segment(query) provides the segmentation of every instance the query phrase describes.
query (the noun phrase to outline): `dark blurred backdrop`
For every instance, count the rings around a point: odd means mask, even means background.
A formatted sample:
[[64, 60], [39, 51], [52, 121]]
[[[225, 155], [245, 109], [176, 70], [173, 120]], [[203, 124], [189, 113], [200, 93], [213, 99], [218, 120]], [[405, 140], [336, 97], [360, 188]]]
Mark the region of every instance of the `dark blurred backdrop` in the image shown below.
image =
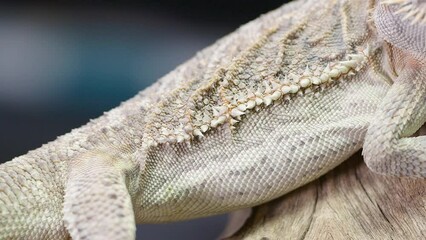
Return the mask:
[[[37, 5], [29, 1], [12, 1], [0, 4], [0, 163], [21, 155], [83, 124], [131, 97], [217, 39], [231, 32], [239, 26], [283, 4], [286, 0], [227, 0], [205, 1], [181, 0], [94, 1], [37, 1]], [[177, 223], [156, 225], [138, 225], [138, 239], [215, 239], [226, 224], [226, 215]]]

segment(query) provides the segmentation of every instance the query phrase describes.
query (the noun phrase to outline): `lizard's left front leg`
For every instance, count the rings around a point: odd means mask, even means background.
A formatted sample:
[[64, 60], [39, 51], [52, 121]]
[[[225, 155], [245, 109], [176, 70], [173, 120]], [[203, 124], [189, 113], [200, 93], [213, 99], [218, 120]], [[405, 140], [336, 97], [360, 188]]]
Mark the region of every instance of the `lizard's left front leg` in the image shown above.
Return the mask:
[[408, 137], [416, 132], [426, 121], [426, 73], [425, 66], [418, 63], [408, 63], [402, 74], [397, 78], [378, 109], [375, 117], [372, 121], [368, 129], [364, 145], [363, 153], [365, 161], [368, 167], [375, 172], [388, 175], [418, 177], [426, 177], [426, 136]]
[[130, 196], [126, 186], [125, 175], [122, 170], [126, 168], [126, 163], [113, 155], [109, 154], [113, 150], [109, 150], [89, 152], [72, 160], [67, 184], [65, 191], [64, 208], [64, 222], [73, 240], [81, 240], [85, 239], [102, 240], [106, 239], [113, 240], [126, 240], [135, 239], [135, 222], [132, 204]]

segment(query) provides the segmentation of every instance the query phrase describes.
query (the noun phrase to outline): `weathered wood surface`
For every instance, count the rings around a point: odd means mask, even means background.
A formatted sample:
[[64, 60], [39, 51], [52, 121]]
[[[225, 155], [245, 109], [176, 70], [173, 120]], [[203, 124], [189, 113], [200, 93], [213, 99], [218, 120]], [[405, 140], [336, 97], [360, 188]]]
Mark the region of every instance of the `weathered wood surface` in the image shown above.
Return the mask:
[[393, 177], [377, 175], [370, 171], [364, 163], [360, 151], [343, 164], [319, 179], [276, 200], [255, 208], [241, 229], [234, 234], [227, 240], [247, 239], [266, 240], [299, 239], [426, 239], [426, 180]]

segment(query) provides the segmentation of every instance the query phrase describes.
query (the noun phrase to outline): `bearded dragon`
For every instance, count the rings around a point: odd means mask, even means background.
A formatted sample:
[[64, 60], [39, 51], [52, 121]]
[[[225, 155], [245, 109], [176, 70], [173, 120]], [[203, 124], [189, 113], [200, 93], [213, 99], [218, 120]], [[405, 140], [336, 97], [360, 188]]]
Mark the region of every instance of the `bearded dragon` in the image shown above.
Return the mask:
[[362, 147], [366, 165], [375, 173], [397, 176], [426, 177], [426, 136], [411, 137], [426, 121], [426, 0], [298, 0], [272, 11], [245, 25], [202, 51], [151, 86], [113, 110], [56, 140], [0, 166], [0, 239], [135, 239], [135, 223], [153, 223], [174, 221], [218, 214], [258, 205], [283, 195], [319, 177], [338, 165]]

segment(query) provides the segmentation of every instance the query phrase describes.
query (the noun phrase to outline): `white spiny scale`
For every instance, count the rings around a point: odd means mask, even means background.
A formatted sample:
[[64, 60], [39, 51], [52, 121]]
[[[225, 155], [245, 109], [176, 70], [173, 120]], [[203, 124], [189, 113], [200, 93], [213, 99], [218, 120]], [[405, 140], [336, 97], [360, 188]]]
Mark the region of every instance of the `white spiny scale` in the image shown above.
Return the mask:
[[338, 69], [334, 68], [330, 71], [329, 76], [332, 78], [336, 78], [340, 76], [340, 71]]
[[355, 60], [357, 64], [361, 63], [364, 59], [364, 55], [362, 54], [348, 54], [348, 56], [350, 59]]
[[221, 116], [217, 119], [218, 123], [219, 124], [223, 124], [227, 119], [227, 117], [223, 115]]
[[321, 84], [321, 79], [315, 76], [313, 77], [312, 78], [312, 84], [317, 85]]
[[218, 119], [213, 119], [210, 124], [210, 126], [214, 128], [218, 126], [220, 124]]
[[337, 70], [341, 73], [345, 74], [349, 72], [350, 68], [344, 65], [340, 64], [336, 66]]
[[202, 125], [200, 128], [202, 132], [206, 132], [209, 128], [209, 126], [207, 125]]
[[274, 101], [279, 99], [282, 95], [282, 93], [278, 90], [276, 91], [271, 95], [271, 99], [274, 100]]
[[236, 107], [241, 111], [244, 112], [247, 108], [246, 104], [240, 104]]
[[180, 143], [184, 141], [186, 139], [181, 135], [177, 135], [177, 139], [176, 137], [178, 143]]
[[256, 97], [255, 99], [256, 105], [259, 105], [263, 103], [263, 99], [259, 97]]
[[204, 136], [201, 131], [200, 129], [195, 129], [193, 133], [194, 135], [200, 137], [204, 137]]
[[294, 93], [293, 94], [298, 92], [300, 88], [298, 85], [296, 85], [292, 84], [291, 86], [290, 84], [290, 93]]
[[271, 95], [266, 96], [264, 98], [264, 102], [266, 106], [269, 106], [272, 102], [273, 101]]
[[240, 116], [246, 114], [242, 111], [241, 111], [237, 108], [233, 108], [230, 113], [232, 117], [235, 117]]
[[239, 122], [239, 121], [233, 118], [230, 118], [230, 124], [233, 125], [234, 125]]
[[300, 82], [300, 86], [303, 88], [309, 87], [310, 86], [312, 82], [311, 82], [310, 78], [305, 77], [301, 79]]
[[281, 91], [284, 93], [282, 94], [287, 94], [291, 92], [291, 87], [286, 85], [284, 85], [281, 89]]
[[340, 64], [345, 66], [349, 68], [356, 68], [358, 65], [358, 61], [354, 60], [347, 60], [345, 61], [341, 61]]
[[253, 100], [249, 100], [247, 103], [247, 109], [252, 109], [256, 106], [256, 102]]
[[325, 83], [329, 81], [330, 79], [330, 78], [329, 74], [325, 73], [322, 73], [320, 77], [321, 83]]

